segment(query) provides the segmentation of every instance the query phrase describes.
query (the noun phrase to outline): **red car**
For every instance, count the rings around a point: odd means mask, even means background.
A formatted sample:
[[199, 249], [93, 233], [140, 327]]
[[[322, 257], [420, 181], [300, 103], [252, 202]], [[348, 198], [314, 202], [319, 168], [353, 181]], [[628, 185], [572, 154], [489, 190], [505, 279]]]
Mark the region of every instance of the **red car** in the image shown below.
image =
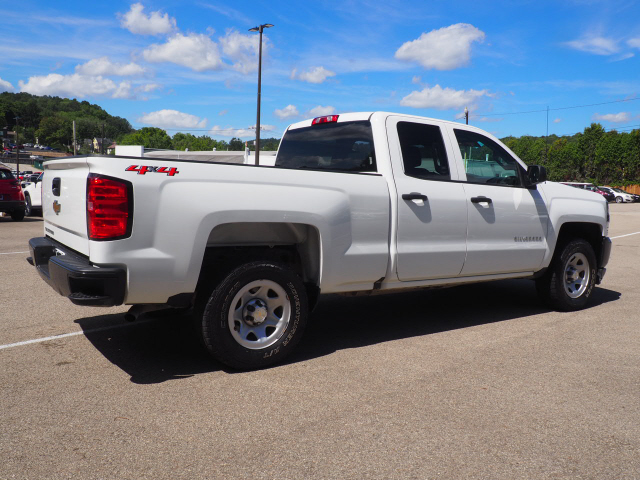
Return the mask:
[[25, 198], [19, 180], [15, 178], [10, 169], [0, 165], [0, 212], [9, 213], [14, 221], [22, 221], [25, 215]]

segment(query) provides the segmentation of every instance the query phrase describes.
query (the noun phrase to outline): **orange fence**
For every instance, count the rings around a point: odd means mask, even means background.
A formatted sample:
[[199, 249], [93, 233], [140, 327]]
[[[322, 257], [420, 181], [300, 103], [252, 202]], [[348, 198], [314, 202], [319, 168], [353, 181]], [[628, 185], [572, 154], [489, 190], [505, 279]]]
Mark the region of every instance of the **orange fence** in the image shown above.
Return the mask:
[[640, 195], [640, 185], [627, 185], [629, 186], [619, 187], [623, 190], [629, 193], [636, 194]]

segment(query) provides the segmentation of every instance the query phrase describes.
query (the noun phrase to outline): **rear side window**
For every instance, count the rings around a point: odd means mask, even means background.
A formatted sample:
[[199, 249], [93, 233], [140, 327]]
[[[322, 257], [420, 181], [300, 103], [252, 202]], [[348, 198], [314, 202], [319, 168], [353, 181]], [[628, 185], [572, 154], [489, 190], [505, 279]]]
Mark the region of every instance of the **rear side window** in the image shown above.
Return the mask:
[[289, 130], [283, 138], [278, 152], [275, 165], [281, 167], [299, 169], [310, 169], [353, 172], [376, 172], [376, 166], [373, 141], [370, 122], [366, 121], [320, 124], [304, 128]]
[[405, 175], [432, 180], [450, 180], [450, 172], [442, 135], [439, 126], [408, 122], [398, 122], [397, 127], [401, 148]]
[[0, 169], [0, 179], [3, 180], [7, 180], [14, 179], [13, 175], [12, 174], [9, 170]]

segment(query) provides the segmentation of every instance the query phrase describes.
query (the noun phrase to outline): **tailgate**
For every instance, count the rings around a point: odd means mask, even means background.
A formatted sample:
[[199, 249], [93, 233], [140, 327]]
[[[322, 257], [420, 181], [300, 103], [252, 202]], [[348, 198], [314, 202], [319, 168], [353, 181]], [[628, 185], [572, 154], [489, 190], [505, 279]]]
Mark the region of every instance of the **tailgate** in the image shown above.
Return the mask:
[[68, 159], [49, 161], [44, 164], [45, 171], [42, 184], [42, 204], [45, 235], [84, 255], [89, 255], [89, 243], [87, 233], [86, 208], [86, 192], [89, 169], [86, 157], [73, 157]]

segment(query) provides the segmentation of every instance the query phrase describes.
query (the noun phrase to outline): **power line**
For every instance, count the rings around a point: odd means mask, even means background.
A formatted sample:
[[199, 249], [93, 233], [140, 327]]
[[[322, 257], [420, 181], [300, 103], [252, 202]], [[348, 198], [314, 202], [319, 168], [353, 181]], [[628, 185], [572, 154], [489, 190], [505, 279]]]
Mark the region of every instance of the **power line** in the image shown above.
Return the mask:
[[570, 106], [564, 107], [552, 108], [517, 112], [497, 113], [478, 113], [474, 116], [501, 116], [523, 114], [536, 113], [540, 113], [550, 111], [556, 111], [563, 110], [596, 106], [619, 103], [635, 101], [640, 100], [640, 96], [636, 98], [619, 100], [590, 104]]

